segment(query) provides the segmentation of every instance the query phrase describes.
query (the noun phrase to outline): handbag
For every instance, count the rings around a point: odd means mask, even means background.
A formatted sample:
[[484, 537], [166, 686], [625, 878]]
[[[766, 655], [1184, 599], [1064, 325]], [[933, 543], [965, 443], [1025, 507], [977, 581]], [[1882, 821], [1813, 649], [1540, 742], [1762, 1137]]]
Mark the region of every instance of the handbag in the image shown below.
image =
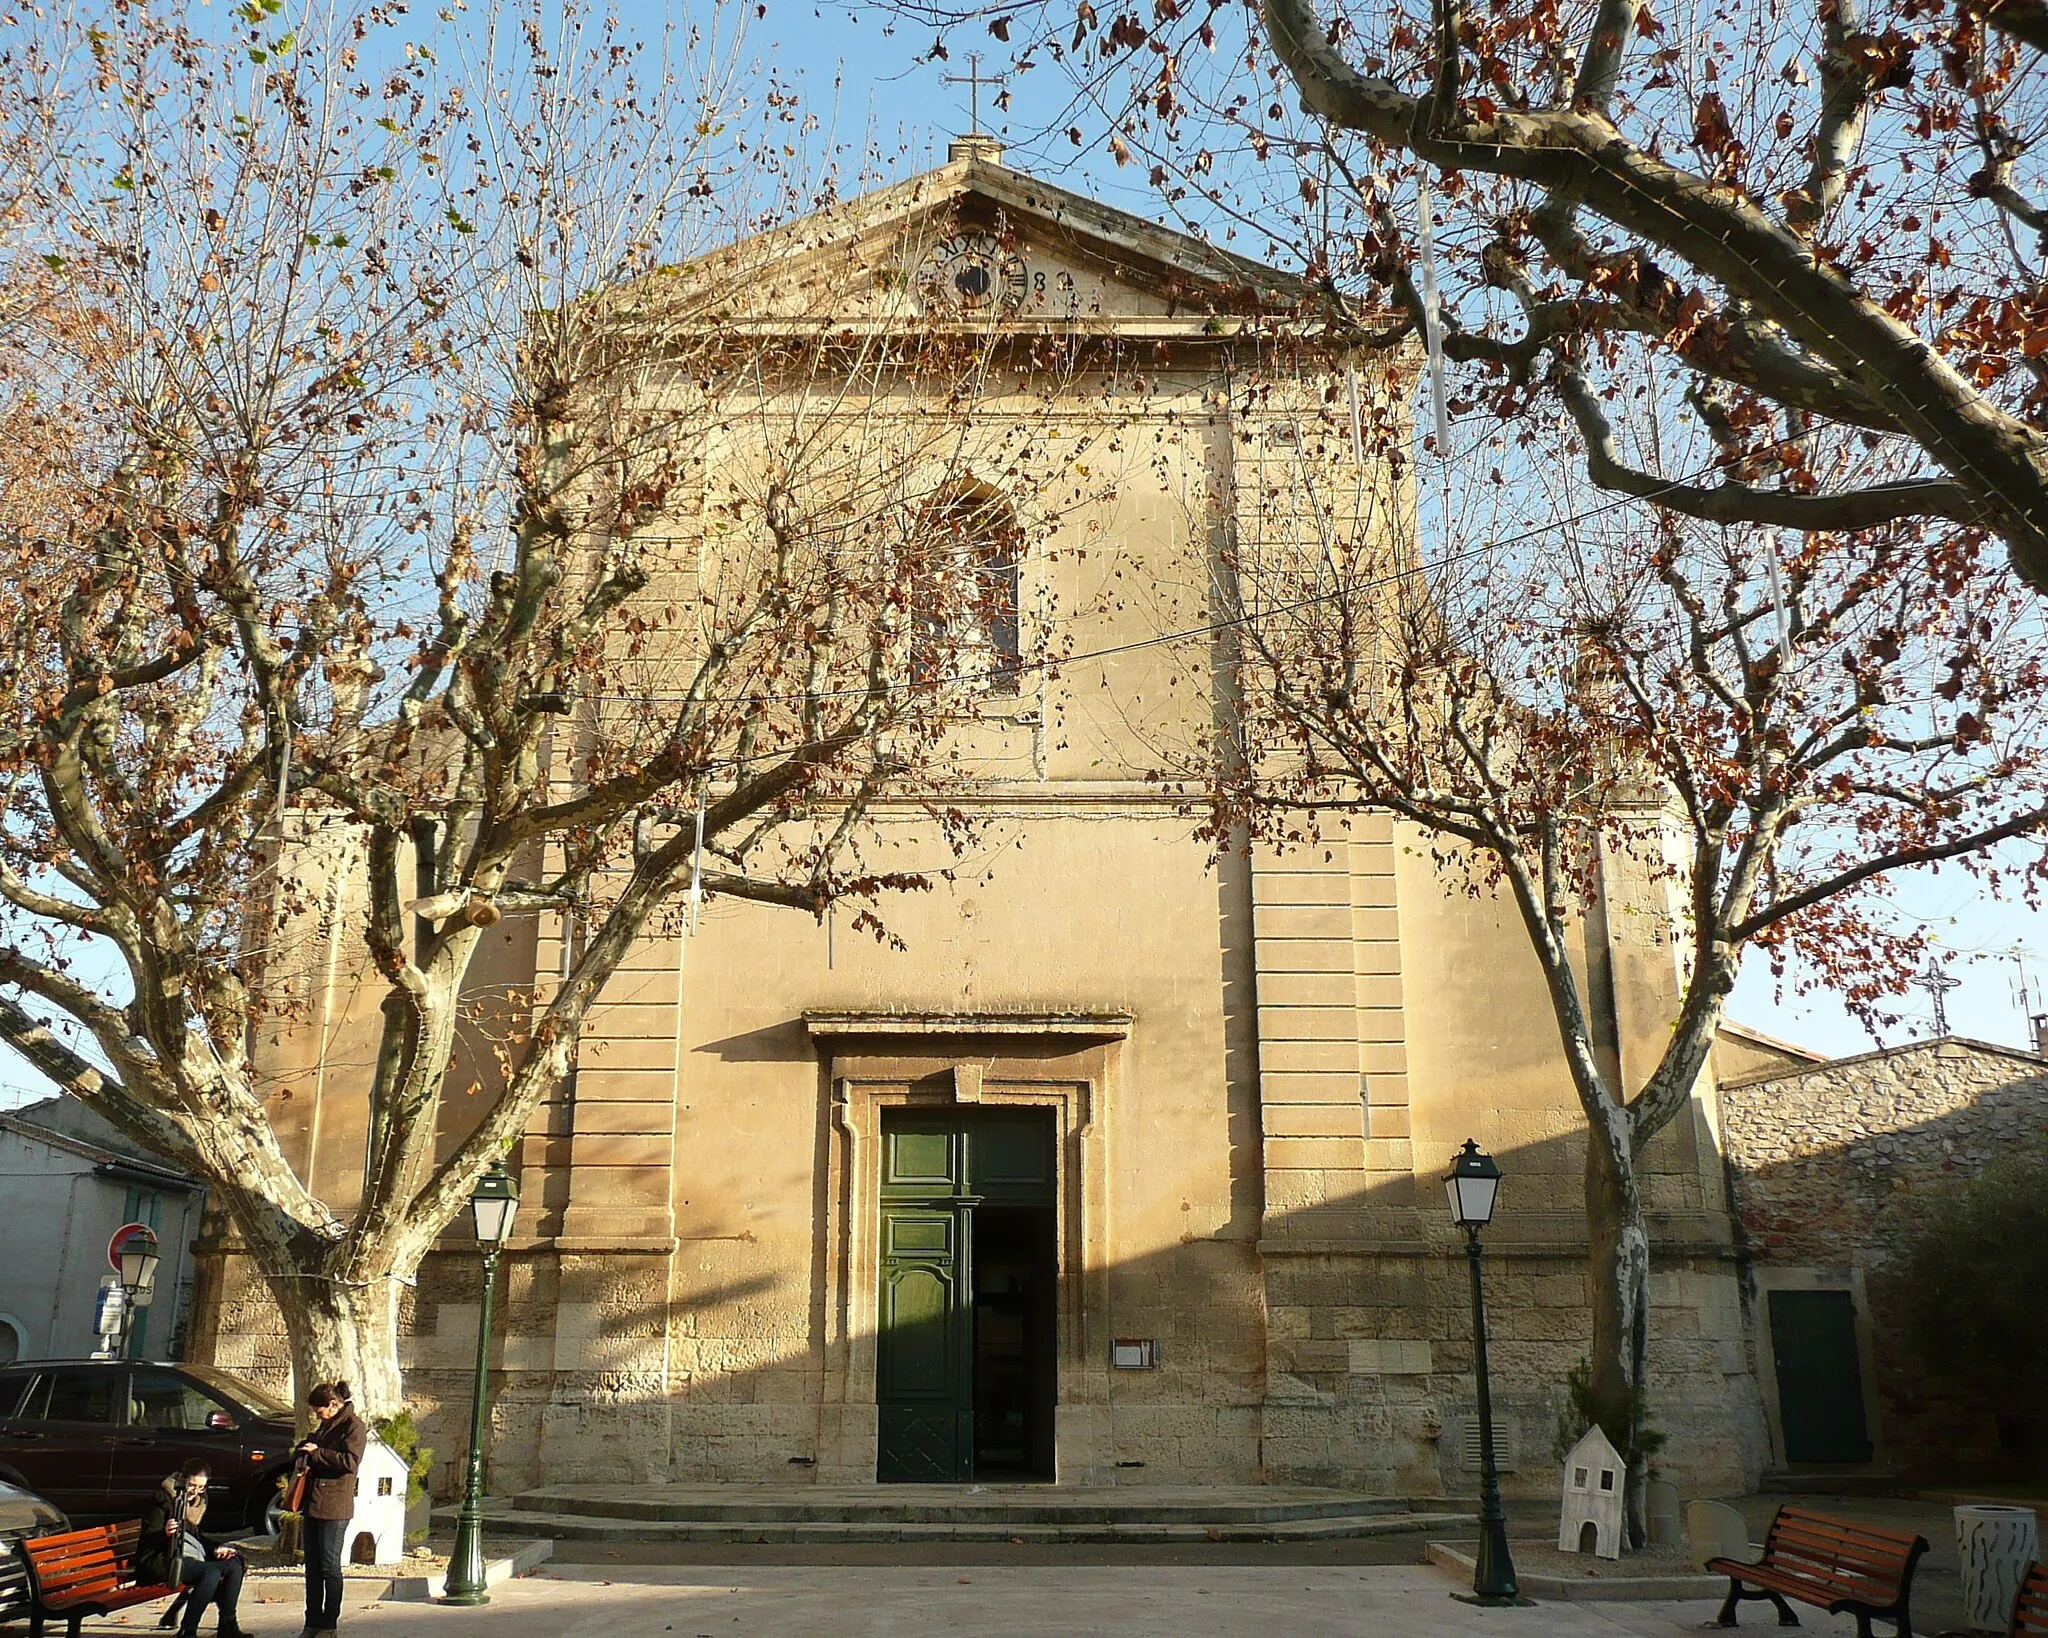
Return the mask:
[[290, 1513], [302, 1513], [310, 1481], [310, 1474], [307, 1466], [302, 1460], [294, 1469], [285, 1491], [283, 1501], [283, 1511]]

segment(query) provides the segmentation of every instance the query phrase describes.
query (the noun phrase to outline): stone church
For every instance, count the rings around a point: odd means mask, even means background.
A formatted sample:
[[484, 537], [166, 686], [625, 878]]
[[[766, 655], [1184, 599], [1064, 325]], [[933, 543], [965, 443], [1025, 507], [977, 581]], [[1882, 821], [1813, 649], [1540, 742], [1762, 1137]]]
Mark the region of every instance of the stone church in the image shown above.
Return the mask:
[[[1180, 485], [1260, 497], [1244, 465], [1295, 461], [1298, 481], [1378, 496], [1392, 537], [1414, 520], [1405, 481], [1347, 433], [1343, 371], [1255, 401], [1239, 390], [1252, 350], [1236, 321], [1246, 288], [1283, 277], [1008, 167], [991, 139], [968, 138], [943, 167], [801, 225], [788, 256], [828, 265], [844, 235], [899, 234], [930, 323], [973, 311], [1019, 331], [1081, 325], [1102, 343], [1059, 414], [1079, 428], [1117, 396], [1126, 480], [1063, 516], [1015, 568], [1021, 605], [1064, 576], [1071, 648], [1110, 658], [1035, 672], [983, 713], [980, 772], [962, 793], [1001, 844], [951, 886], [889, 907], [898, 950], [780, 909], [713, 902], [694, 935], [649, 939], [607, 991], [574, 1075], [517, 1153], [525, 1204], [505, 1275], [489, 1459], [492, 1490], [567, 1481], [1320, 1483], [1409, 1496], [1469, 1491], [1477, 1470], [1466, 1268], [1438, 1180], [1463, 1139], [1477, 1138], [1507, 1174], [1487, 1258], [1495, 1391], [1509, 1488], [1548, 1491], [1563, 1381], [1588, 1344], [1579, 1119], [1538, 972], [1510, 913], [1439, 881], [1427, 850], [1383, 820], [1304, 850], [1213, 849], [1156, 772], [1161, 713], [1212, 719], [1219, 685], [1186, 699], [1187, 651], [1142, 646], [1170, 623], [1198, 626], [1210, 610]], [[1666, 1472], [1697, 1494], [1738, 1490], [1766, 1464], [1710, 1083], [1652, 1149], [1656, 1394]], [[1616, 868], [1583, 945], [1621, 1070], [1652, 1061], [1676, 988], [1671, 941], [1625, 942], [1670, 922], [1663, 887]], [[408, 1379], [444, 1458], [460, 1450], [476, 1322], [473, 1254], [430, 1257], [411, 1304]], [[297, 1100], [299, 1161], [316, 1174], [360, 1152], [360, 1121], [340, 1087]], [[215, 1300], [210, 1347], [223, 1365], [254, 1370], [279, 1357], [256, 1304]], [[1059, 547], [1111, 539], [1129, 596], [1092, 596], [1101, 559]], [[1337, 405], [1332, 459], [1301, 461], [1302, 421]], [[507, 950], [546, 974], [558, 956], [547, 932]], [[1227, 526], [1264, 527], [1253, 499]]]

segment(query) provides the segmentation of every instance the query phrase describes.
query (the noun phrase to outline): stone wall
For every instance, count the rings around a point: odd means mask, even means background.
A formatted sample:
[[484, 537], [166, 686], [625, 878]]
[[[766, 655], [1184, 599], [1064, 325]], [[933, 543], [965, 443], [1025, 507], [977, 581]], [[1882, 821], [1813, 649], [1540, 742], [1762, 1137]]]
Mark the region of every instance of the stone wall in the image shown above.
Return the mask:
[[[1264, 1477], [1271, 1482], [1336, 1485], [1385, 1494], [1469, 1496], [1477, 1487], [1476, 1458], [1467, 1443], [1476, 1409], [1469, 1278], [1462, 1240], [1418, 1209], [1407, 1216], [1405, 1236], [1348, 1245], [1271, 1236], [1265, 1243], [1269, 1376], [1263, 1440]], [[1700, 1222], [1660, 1211], [1653, 1218], [1651, 1381], [1652, 1420], [1666, 1438], [1659, 1467], [1689, 1495], [1719, 1495], [1748, 1489], [1767, 1460], [1761, 1410], [1744, 1344], [1744, 1297], [1732, 1244], [1699, 1234]], [[1585, 1241], [1540, 1223], [1536, 1235], [1518, 1231], [1522, 1207], [1502, 1207], [1483, 1262], [1491, 1376], [1506, 1494], [1554, 1500], [1558, 1480], [1552, 1445], [1567, 1411], [1566, 1378], [1587, 1353], [1591, 1321]], [[1651, 1146], [1652, 1195], [1689, 1178], [1673, 1141]], [[1502, 1156], [1511, 1189], [1527, 1199], [1543, 1180], [1534, 1149]], [[1561, 1138], [1551, 1147], [1568, 1155], [1575, 1145]]]
[[1951, 1038], [1837, 1061], [1795, 1073], [1722, 1088], [1722, 1126], [1734, 1203], [1759, 1279], [1784, 1271], [1811, 1271], [1817, 1282], [1857, 1291], [1868, 1336], [1880, 1460], [1903, 1472], [1944, 1472], [1999, 1461], [2002, 1451], [1994, 1410], [1927, 1372], [1906, 1342], [1897, 1315], [1896, 1267], [1937, 1196], [1969, 1180], [1991, 1161], [2038, 1143], [2048, 1134], [2048, 1063], [2029, 1053]]

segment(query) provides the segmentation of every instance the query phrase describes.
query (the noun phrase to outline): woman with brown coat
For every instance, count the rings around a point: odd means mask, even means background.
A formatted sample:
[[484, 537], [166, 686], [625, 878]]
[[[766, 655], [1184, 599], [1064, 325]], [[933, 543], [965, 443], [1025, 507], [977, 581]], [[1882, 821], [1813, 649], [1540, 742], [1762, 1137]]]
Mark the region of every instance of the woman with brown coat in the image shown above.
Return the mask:
[[316, 1419], [310, 1437], [297, 1447], [298, 1465], [308, 1479], [303, 1508], [303, 1540], [306, 1584], [306, 1617], [300, 1638], [337, 1632], [343, 1589], [342, 1559], [348, 1522], [354, 1511], [358, 1471], [368, 1440], [368, 1428], [354, 1410], [347, 1381], [317, 1384], [307, 1397]]

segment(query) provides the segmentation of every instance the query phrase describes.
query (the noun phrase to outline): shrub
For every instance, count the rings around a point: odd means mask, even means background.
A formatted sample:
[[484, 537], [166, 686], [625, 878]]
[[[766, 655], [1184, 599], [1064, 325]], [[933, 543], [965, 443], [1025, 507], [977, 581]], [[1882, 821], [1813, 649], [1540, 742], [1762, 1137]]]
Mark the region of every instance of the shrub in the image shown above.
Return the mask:
[[[1553, 1459], [1561, 1463], [1584, 1433], [1599, 1420], [1594, 1411], [1591, 1360], [1582, 1357], [1567, 1373], [1565, 1401], [1558, 1410], [1553, 1443]], [[1646, 1390], [1639, 1384], [1632, 1396], [1630, 1421], [1640, 1433], [1639, 1453], [1650, 1476], [1656, 1476], [1654, 1457], [1668, 1439], [1648, 1417]], [[1603, 1424], [1603, 1431], [1631, 1468], [1638, 1452], [1630, 1449], [1631, 1429]]]
[[[427, 1496], [427, 1476], [431, 1469], [434, 1451], [421, 1443], [418, 1429], [409, 1410], [402, 1411], [375, 1424], [377, 1434], [408, 1466], [408, 1475], [406, 1499], [408, 1511]], [[409, 1544], [424, 1539], [425, 1532], [417, 1532], [407, 1538]]]
[[1936, 1197], [1887, 1278], [1910, 1344], [1930, 1369], [1996, 1398], [2025, 1389], [2031, 1399], [2048, 1368], [2048, 1244], [2048, 1145], [2002, 1158], [1967, 1182]]

